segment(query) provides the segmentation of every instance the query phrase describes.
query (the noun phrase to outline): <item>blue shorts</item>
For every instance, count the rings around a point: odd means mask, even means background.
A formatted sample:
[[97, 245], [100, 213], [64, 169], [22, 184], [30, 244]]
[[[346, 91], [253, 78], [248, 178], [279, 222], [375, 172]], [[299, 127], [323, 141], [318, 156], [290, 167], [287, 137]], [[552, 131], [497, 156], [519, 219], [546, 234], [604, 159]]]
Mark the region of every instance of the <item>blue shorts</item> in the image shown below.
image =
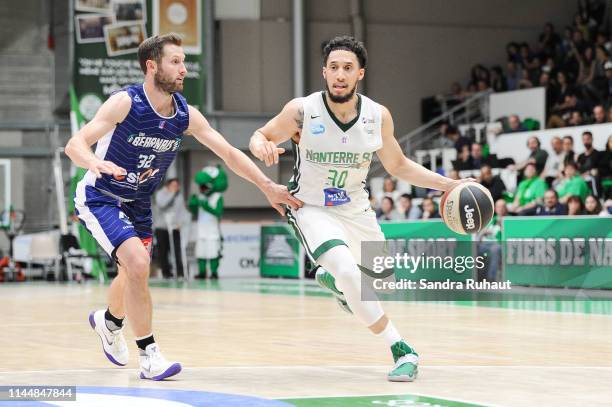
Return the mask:
[[75, 206], [75, 213], [81, 222], [109, 256], [116, 259], [116, 250], [124, 241], [132, 237], [140, 238], [147, 250], [151, 253], [152, 237], [152, 216], [150, 200], [144, 200], [128, 202], [124, 202], [104, 194], [95, 188], [80, 181], [77, 187], [74, 200]]

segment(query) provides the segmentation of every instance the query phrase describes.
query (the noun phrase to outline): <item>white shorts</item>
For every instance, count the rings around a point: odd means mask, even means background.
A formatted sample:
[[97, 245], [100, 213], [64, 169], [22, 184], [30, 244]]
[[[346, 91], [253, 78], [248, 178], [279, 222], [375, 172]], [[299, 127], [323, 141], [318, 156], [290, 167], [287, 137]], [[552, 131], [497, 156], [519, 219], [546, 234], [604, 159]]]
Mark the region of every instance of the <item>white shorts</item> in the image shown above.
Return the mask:
[[363, 206], [353, 205], [349, 207], [338, 206], [332, 207], [322, 207], [305, 204], [301, 209], [287, 211], [288, 222], [293, 226], [297, 236], [302, 242], [310, 258], [315, 262], [324, 253], [333, 247], [340, 245], [347, 245], [357, 264], [361, 264], [361, 243], [369, 241], [384, 241], [385, 237], [377, 221], [375, 213], [368, 205], [366, 210]]
[[196, 244], [195, 250], [195, 254], [196, 258], [201, 259], [215, 259], [221, 255], [221, 243], [220, 239], [197, 239]]

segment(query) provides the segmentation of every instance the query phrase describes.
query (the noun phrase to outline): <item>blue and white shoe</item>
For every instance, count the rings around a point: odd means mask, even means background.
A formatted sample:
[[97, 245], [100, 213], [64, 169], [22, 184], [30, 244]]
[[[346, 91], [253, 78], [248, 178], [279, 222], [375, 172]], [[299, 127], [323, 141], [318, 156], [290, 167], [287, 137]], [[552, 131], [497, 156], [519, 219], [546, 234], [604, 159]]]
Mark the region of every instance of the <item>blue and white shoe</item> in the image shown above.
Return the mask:
[[140, 366], [140, 379], [147, 379], [157, 381], [166, 379], [181, 372], [182, 368], [180, 363], [167, 361], [160, 352], [157, 343], [152, 343], [146, 347], [145, 351], [141, 351], [139, 358]]
[[89, 322], [91, 327], [99, 336], [101, 340], [104, 353], [109, 360], [116, 365], [121, 366], [125, 366], [129, 360], [129, 351], [121, 329], [114, 331], [110, 331], [107, 327], [105, 321], [105, 309], [92, 312], [89, 316]]

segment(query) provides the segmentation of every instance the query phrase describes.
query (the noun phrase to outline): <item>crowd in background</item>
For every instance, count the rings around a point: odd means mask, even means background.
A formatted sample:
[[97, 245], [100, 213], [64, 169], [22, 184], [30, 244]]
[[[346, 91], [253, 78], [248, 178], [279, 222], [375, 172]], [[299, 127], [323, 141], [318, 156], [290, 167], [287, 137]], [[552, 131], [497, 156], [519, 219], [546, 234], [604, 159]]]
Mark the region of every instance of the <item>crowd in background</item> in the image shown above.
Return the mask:
[[511, 42], [506, 45], [507, 62], [504, 68], [498, 65], [488, 68], [481, 64], [474, 65], [470, 74], [470, 79], [465, 90], [458, 82], [452, 83], [450, 92], [446, 97], [446, 101], [460, 103], [472, 94], [490, 89], [495, 92], [500, 92], [537, 87], [546, 87], [546, 107], [547, 119], [546, 128], [563, 127], [606, 122], [612, 121], [612, 61], [610, 57], [612, 50], [612, 44], [604, 19], [606, 12], [606, 2], [601, 0], [579, 1], [579, 11], [575, 14], [573, 23], [565, 27], [562, 33], [558, 33], [552, 23], [546, 23], [535, 44]]

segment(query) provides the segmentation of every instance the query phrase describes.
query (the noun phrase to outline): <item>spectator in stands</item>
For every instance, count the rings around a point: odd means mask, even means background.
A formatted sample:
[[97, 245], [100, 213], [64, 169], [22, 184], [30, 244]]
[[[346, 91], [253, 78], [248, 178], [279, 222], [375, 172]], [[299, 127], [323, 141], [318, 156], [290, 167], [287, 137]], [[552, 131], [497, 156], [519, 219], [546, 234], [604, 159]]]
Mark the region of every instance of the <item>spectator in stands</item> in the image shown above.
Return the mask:
[[593, 72], [593, 84], [595, 88], [602, 89], [602, 92], [597, 95], [599, 96], [603, 96], [603, 89], [606, 84], [606, 63], [609, 62], [610, 55], [608, 51], [604, 46], [598, 45], [595, 49], [595, 56]]
[[498, 65], [491, 67], [491, 87], [494, 92], [504, 92], [508, 90], [508, 86], [507, 83], [506, 78], [503, 73], [502, 68]]
[[584, 211], [586, 215], [594, 215], [598, 216], [601, 214], [602, 210], [602, 205], [599, 199], [593, 195], [591, 194], [586, 197], [585, 202], [585, 209]]
[[508, 119], [508, 124], [509, 128], [507, 132], [508, 133], [520, 132], [527, 131], [527, 128], [522, 124], [520, 119], [519, 116], [514, 114], [515, 115], [510, 115]]
[[527, 160], [518, 166], [518, 169], [521, 170], [525, 168], [527, 164], [532, 163], [534, 164], [537, 171], [537, 174], [541, 174], [545, 166], [546, 162], [548, 158], [548, 154], [546, 150], [541, 149], [541, 143], [537, 136], [533, 136], [528, 139], [527, 144], [528, 149], [530, 150], [530, 154]]
[[503, 192], [507, 189], [504, 183], [498, 175], [493, 176], [491, 166], [488, 164], [484, 164], [480, 167], [481, 171], [478, 181], [479, 183], [489, 190], [494, 202], [502, 198]]
[[560, 49], [562, 54], [565, 55], [571, 50], [572, 37], [573, 33], [573, 28], [570, 26], [566, 26], [564, 30], [564, 35], [560, 43]]
[[507, 74], [506, 81], [508, 90], [510, 91], [519, 89], [519, 82], [521, 78], [520, 71], [517, 66], [517, 63], [513, 61], [509, 61], [507, 64]]
[[528, 69], [524, 68], [520, 70], [519, 90], [520, 89], [526, 89], [531, 88], [533, 87], [533, 83], [531, 80], [530, 74]]
[[574, 150], [574, 143], [573, 136], [569, 135], [567, 135], [563, 137], [563, 151], [565, 155], [563, 161], [563, 167], [569, 162], [574, 162], [576, 158], [576, 156]]
[[595, 60], [592, 46], [587, 46], [583, 53], [576, 55], [579, 65], [579, 72], [576, 81], [577, 85], [581, 85], [590, 91], [592, 90], [591, 85], [595, 76]]
[[604, 85], [602, 95], [602, 99], [609, 105], [608, 116], [608, 121], [612, 121], [612, 61], [607, 61], [604, 65], [605, 69], [605, 73], [606, 81], [604, 81]]
[[422, 214], [421, 219], [427, 219], [440, 218], [436, 205], [432, 198], [428, 197], [423, 199], [421, 206], [422, 206]]
[[535, 216], [550, 216], [565, 215], [567, 214], [567, 210], [565, 206], [559, 203], [557, 191], [550, 189], [545, 192], [544, 197], [544, 205], [537, 205], [535, 212]]
[[453, 161], [453, 168], [458, 171], [472, 170], [474, 167], [472, 158], [470, 154], [470, 145], [463, 145], [461, 151], [457, 154], [457, 159]]
[[412, 198], [411, 194], [403, 194], [400, 196], [399, 203], [397, 209], [398, 214], [399, 214], [398, 218], [402, 220], [409, 219], [419, 219], [421, 216], [421, 211], [418, 206], [413, 205]]
[[580, 126], [584, 124], [584, 119], [582, 113], [578, 110], [572, 110], [569, 115], [569, 119], [567, 121], [567, 125], [570, 126]]
[[381, 206], [377, 215], [378, 222], [389, 221], [399, 220], [399, 215], [394, 209], [394, 200], [388, 196], [384, 196], [381, 201]]
[[539, 44], [540, 51], [545, 55], [550, 57], [554, 57], [557, 53], [557, 48], [560, 44], [561, 40], [560, 36], [555, 32], [554, 26], [551, 22], [547, 22], [544, 27], [543, 31], [540, 35], [538, 40]]
[[586, 104], [582, 101], [578, 99], [577, 95], [573, 90], [565, 96], [565, 100], [563, 104], [553, 106], [552, 110], [552, 114], [548, 121], [548, 128], [566, 127], [569, 122], [573, 111], [579, 111], [581, 114], [587, 111]]
[[548, 186], [544, 180], [537, 176], [536, 164], [533, 162], [528, 162], [524, 170], [524, 178], [518, 185], [514, 201], [509, 209], [512, 212], [519, 213], [533, 209], [541, 201]]
[[550, 72], [543, 71], [540, 75], [538, 82], [538, 86], [545, 87], [546, 91], [545, 97], [546, 99], [546, 114], [549, 115], [555, 101], [557, 97], [556, 91], [556, 87], [554, 85], [550, 80]]
[[545, 164], [545, 168], [542, 174], [543, 174], [548, 185], [551, 186], [555, 179], [560, 178], [563, 165], [565, 155], [561, 138], [556, 136], [551, 139], [551, 147], [552, 153], [549, 154]]
[[473, 143], [471, 146], [471, 151], [470, 153], [472, 161], [472, 169], [480, 169], [482, 165], [489, 164], [492, 166], [494, 165], [492, 158], [490, 155], [487, 158], [483, 157], [483, 146], [479, 143]]
[[599, 162], [600, 158], [600, 152], [593, 147], [593, 134], [589, 131], [585, 131], [582, 135], [582, 139], [585, 152], [578, 155], [577, 161], [578, 167], [578, 171], [584, 176], [589, 176], [589, 175], [594, 177], [598, 175]]
[[589, 188], [585, 180], [578, 174], [576, 163], [570, 162], [565, 165], [564, 171], [565, 177], [559, 184], [556, 189], [558, 193], [561, 203], [567, 203], [570, 196], [578, 196], [583, 201], [589, 193]]
[[397, 189], [397, 181], [390, 176], [385, 176], [383, 183], [383, 190], [382, 197], [389, 197], [393, 199], [393, 203], [399, 199], [400, 193]]
[[601, 124], [606, 123], [606, 119], [604, 106], [602, 105], [596, 105], [593, 109], [593, 118], [591, 122], [591, 124]]
[[606, 149], [602, 152], [602, 156], [600, 160], [600, 177], [602, 181], [602, 195], [604, 200], [612, 198], [612, 134], [608, 139], [606, 145]]
[[568, 215], [570, 216], [577, 215], [582, 215], [584, 214], [584, 210], [582, 200], [577, 196], [569, 196], [567, 200]]
[[479, 241], [477, 248], [479, 255], [486, 255], [486, 262], [487, 266], [486, 271], [486, 279], [490, 281], [497, 281], [498, 277], [498, 271], [501, 264], [501, 227], [503, 217], [507, 215], [507, 211], [506, 202], [502, 199], [495, 201], [495, 212], [491, 222], [477, 235]]
[[518, 44], [515, 42], [511, 42], [506, 45], [507, 61], [517, 63], [519, 63], [520, 57], [518, 53]]
[[459, 154], [462, 150], [464, 145], [471, 146], [471, 141], [467, 138], [461, 135], [460, 134], [457, 128], [453, 127], [449, 127], [447, 131], [448, 133], [448, 138], [452, 141], [454, 146]]

